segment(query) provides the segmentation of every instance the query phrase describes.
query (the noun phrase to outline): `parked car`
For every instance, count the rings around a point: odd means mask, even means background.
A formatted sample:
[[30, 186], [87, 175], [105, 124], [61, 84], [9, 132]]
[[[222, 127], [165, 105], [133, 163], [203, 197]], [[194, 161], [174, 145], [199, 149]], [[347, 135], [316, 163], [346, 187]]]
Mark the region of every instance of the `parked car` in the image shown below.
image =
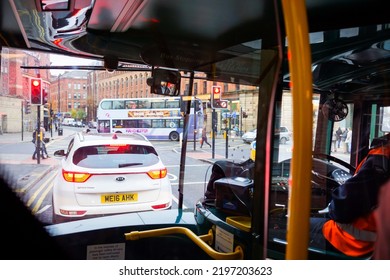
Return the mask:
[[84, 127], [84, 125], [82, 121], [76, 121], [75, 126], [78, 127]]
[[172, 190], [166, 167], [162, 162], [153, 145], [142, 134], [132, 134], [128, 135], [120, 134], [99, 134], [78, 132], [70, 142], [67, 150], [59, 150], [54, 153], [54, 157], [62, 157], [58, 173], [55, 179], [52, 198], [53, 204], [53, 222], [55, 223], [89, 217], [131, 212], [170, 209], [172, 204]]
[[[280, 129], [280, 133], [276, 132], [276, 137], [279, 133], [279, 144], [286, 144], [286, 142], [291, 140], [291, 136], [292, 136], [291, 132], [289, 131], [287, 127], [281, 126]], [[256, 151], [256, 139], [251, 142], [250, 143], [250, 156], [248, 157], [254, 161], [255, 161]]]
[[279, 138], [280, 144], [286, 144], [287, 141], [290, 141], [292, 134], [287, 127], [283, 126], [281, 126], [280, 129], [279, 134]]
[[[291, 137], [291, 133], [287, 127], [283, 126], [281, 126], [279, 132], [276, 132], [276, 136], [277, 135], [279, 134], [279, 138], [280, 144], [286, 144], [287, 141], [290, 141]], [[251, 143], [256, 140], [257, 131], [255, 128], [254, 130], [247, 132], [243, 134], [242, 139], [245, 143]]]
[[245, 143], [249, 143], [253, 142], [256, 138], [257, 133], [257, 129], [254, 129], [254, 130], [247, 132], [242, 135], [242, 139]]

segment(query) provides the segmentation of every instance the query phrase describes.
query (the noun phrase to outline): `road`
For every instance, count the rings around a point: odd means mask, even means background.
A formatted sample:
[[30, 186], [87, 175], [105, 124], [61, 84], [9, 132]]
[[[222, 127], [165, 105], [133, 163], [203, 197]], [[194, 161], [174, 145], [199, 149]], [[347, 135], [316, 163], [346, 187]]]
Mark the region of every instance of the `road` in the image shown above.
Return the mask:
[[[39, 164], [31, 158], [34, 147], [26, 134], [24, 141], [0, 141], [0, 160], [2, 164], [6, 166], [14, 178], [15, 185], [14, 188], [19, 193], [26, 204], [37, 217], [45, 224], [50, 224], [52, 220], [51, 197], [53, 182], [58, 168], [59, 160], [53, 157], [54, 151], [61, 149], [66, 149], [71, 138], [74, 133], [82, 128], [70, 128], [64, 127], [64, 134], [60, 137], [54, 137], [47, 145], [47, 149], [51, 158], [47, 159], [41, 159]], [[215, 141], [214, 157], [211, 149], [205, 144], [201, 150], [199, 143], [187, 142], [187, 156], [184, 163], [185, 168], [183, 190], [184, 197], [183, 202], [183, 209], [191, 209], [199, 199], [203, 197], [211, 171], [212, 164], [217, 160], [225, 159], [227, 154], [229, 160], [240, 161], [248, 159], [249, 155], [249, 145], [244, 143], [239, 139], [230, 138], [227, 143], [225, 139], [220, 138]], [[168, 175], [172, 183], [173, 197], [174, 204], [172, 208], [178, 208], [180, 169], [181, 158], [180, 153], [182, 147], [180, 142], [164, 141], [152, 141], [161, 158], [168, 170]], [[46, 174], [38, 178], [32, 183], [35, 174], [40, 174], [44, 168], [47, 170]]]

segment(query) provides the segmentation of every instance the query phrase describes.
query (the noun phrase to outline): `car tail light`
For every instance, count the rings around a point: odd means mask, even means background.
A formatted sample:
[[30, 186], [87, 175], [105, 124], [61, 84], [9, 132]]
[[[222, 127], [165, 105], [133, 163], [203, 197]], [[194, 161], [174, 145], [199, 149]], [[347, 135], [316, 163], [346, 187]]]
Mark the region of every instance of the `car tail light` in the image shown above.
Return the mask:
[[163, 203], [165, 204], [153, 205], [152, 207], [154, 210], [163, 209], [168, 207], [169, 205], [169, 203]]
[[87, 173], [71, 172], [63, 170], [62, 169], [62, 174], [64, 179], [68, 182], [81, 183], [86, 182], [91, 176], [91, 174]]
[[155, 179], [160, 179], [166, 177], [167, 173], [167, 169], [165, 168], [157, 170], [152, 170], [146, 173], [148, 174], [150, 178]]
[[70, 216], [82, 216], [88, 211], [80, 210], [66, 210], [60, 209], [60, 213], [63, 215]]

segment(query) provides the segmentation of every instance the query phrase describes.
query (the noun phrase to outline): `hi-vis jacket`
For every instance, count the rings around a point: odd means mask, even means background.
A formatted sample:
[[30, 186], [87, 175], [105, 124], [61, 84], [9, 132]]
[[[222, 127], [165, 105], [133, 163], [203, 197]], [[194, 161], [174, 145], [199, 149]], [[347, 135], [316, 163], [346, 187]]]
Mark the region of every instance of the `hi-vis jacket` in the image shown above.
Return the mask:
[[329, 206], [329, 212], [331, 219], [325, 223], [322, 230], [324, 236], [333, 246], [346, 255], [356, 257], [367, 255], [373, 251], [376, 238], [376, 226], [374, 212], [377, 205], [379, 188], [386, 182], [389, 177], [390, 144], [385, 146], [381, 146], [371, 149], [367, 156], [359, 165], [356, 170], [355, 175], [335, 190], [332, 194], [332, 200]]

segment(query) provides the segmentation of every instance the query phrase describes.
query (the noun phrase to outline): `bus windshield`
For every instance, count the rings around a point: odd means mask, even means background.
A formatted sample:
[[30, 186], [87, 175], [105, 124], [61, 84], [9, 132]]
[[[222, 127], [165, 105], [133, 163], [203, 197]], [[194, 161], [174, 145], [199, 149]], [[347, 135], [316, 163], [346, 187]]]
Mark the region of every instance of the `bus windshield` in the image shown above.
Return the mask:
[[[382, 186], [389, 177], [388, 165], [390, 136], [390, 31], [388, 1], [376, 0], [349, 1], [257, 0], [201, 1], [126, 1], [80, 0], [64, 1], [10, 0], [1, 2], [0, 17], [1, 74], [0, 109], [0, 164], [12, 175], [10, 189], [37, 222], [47, 238], [64, 250], [57, 250], [63, 259], [159, 260], [164, 259], [202, 260], [319, 259], [369, 259], [373, 255], [378, 228], [375, 215]], [[5, 242], [12, 240], [10, 247], [20, 246], [15, 254], [37, 252], [36, 248], [28, 250], [21, 246], [38, 245], [11, 233], [29, 232], [28, 223], [16, 218], [16, 210], [0, 219], [8, 219]], [[50, 253], [51, 243], [43, 239], [44, 248]]]

